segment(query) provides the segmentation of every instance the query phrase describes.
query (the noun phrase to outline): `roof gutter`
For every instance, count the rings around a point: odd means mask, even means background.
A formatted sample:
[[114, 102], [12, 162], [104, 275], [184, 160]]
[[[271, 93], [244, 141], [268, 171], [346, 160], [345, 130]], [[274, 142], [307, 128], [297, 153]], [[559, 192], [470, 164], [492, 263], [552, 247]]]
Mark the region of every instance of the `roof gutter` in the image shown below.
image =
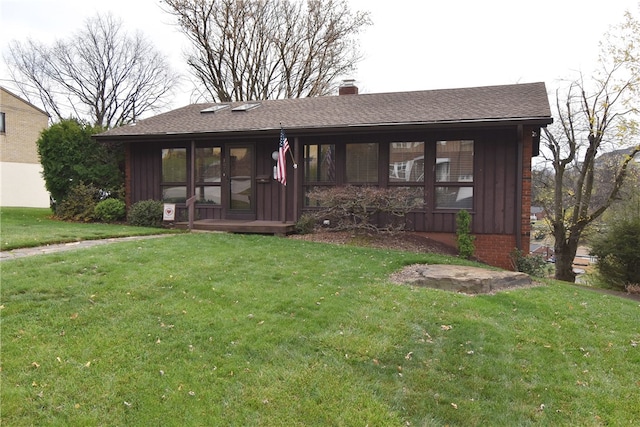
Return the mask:
[[[554, 120], [550, 117], [523, 117], [521, 118], [489, 119], [477, 119], [450, 121], [411, 122], [394, 122], [369, 124], [342, 124], [330, 126], [292, 126], [285, 128], [291, 136], [338, 134], [337, 133], [380, 132], [404, 130], [449, 129], [476, 127], [511, 126], [526, 124], [536, 126], [545, 127]], [[197, 131], [127, 134], [112, 134], [106, 133], [94, 135], [97, 139], [122, 140], [156, 139], [160, 137], [169, 137], [182, 136], [191, 138], [199, 136], [222, 136], [226, 137], [233, 136], [261, 136], [279, 133], [281, 128], [278, 126], [267, 128], [239, 129], [226, 129], [214, 131]]]

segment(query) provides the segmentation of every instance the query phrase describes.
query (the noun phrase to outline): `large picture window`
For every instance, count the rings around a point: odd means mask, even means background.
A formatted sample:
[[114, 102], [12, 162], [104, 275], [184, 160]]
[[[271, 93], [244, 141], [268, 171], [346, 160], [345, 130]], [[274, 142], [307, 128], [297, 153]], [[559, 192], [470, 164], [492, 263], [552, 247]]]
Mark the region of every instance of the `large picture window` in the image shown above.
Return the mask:
[[435, 204], [436, 208], [448, 209], [464, 209], [471, 210], [473, 206], [473, 164], [474, 142], [471, 140], [456, 140], [452, 141], [438, 141], [436, 144], [436, 156], [435, 179], [436, 183], [435, 192]]
[[362, 144], [346, 144], [346, 182], [350, 184], [378, 184], [378, 143], [364, 143]]
[[162, 149], [162, 180], [161, 184], [163, 201], [173, 203], [182, 203], [186, 202], [187, 194], [187, 152], [186, 148], [171, 148], [169, 149]]

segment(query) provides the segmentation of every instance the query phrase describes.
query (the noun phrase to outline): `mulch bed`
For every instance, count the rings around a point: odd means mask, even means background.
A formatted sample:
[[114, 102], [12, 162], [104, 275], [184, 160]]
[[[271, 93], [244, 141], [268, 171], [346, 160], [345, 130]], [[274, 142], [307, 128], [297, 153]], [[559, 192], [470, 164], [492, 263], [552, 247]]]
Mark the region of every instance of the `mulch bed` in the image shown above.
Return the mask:
[[331, 231], [322, 229], [313, 233], [301, 235], [291, 235], [289, 238], [309, 241], [358, 246], [386, 249], [401, 250], [415, 252], [433, 253], [456, 256], [457, 252], [456, 248], [450, 246], [418, 234], [412, 232], [378, 233], [367, 233], [363, 232], [357, 233], [345, 231]]

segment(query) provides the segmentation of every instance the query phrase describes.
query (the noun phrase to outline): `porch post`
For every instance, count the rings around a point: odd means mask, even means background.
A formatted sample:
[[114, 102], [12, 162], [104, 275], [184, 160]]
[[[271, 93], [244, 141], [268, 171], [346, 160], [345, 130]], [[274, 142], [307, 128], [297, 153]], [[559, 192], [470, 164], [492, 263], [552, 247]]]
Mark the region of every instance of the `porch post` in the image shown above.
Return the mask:
[[191, 197], [188, 197], [186, 202], [188, 210], [188, 220], [189, 224], [188, 226], [189, 230], [192, 230], [195, 216], [195, 203], [196, 199], [195, 178], [195, 164], [196, 160], [195, 149], [195, 141], [192, 140], [191, 143], [190, 159], [189, 176], [189, 185], [187, 191], [191, 190]]
[[[302, 180], [300, 167], [294, 167], [293, 176], [293, 221], [296, 222], [299, 217], [299, 208], [300, 210], [299, 196], [301, 193], [301, 186]], [[302, 153], [300, 141], [299, 137], [294, 137], [294, 144], [295, 156], [294, 165], [301, 165], [302, 163], [301, 153]]]
[[285, 185], [281, 184], [279, 184], [281, 189], [281, 205], [280, 209], [281, 209], [280, 215], [282, 222], [282, 223], [286, 223], [286, 197], [287, 189]]

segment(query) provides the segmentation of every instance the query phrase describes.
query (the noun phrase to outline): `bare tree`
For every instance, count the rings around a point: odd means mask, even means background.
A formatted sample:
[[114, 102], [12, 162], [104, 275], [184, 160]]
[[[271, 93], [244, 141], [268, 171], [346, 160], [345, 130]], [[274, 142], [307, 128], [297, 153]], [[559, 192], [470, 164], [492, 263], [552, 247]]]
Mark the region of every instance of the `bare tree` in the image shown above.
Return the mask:
[[168, 12], [177, 17], [181, 31], [192, 41], [192, 49], [187, 55], [187, 61], [193, 75], [202, 89], [202, 95], [214, 101], [223, 102], [239, 100], [290, 98], [327, 95], [335, 90], [337, 79], [352, 71], [360, 59], [355, 38], [364, 27], [370, 24], [369, 14], [364, 12], [352, 13], [344, 0], [309, 0], [305, 2], [285, 0], [163, 0]]
[[67, 40], [59, 40], [48, 46], [30, 39], [23, 43], [14, 40], [10, 43], [8, 55], [5, 59], [14, 82], [26, 99], [43, 106], [54, 119], [59, 120], [73, 116], [107, 128], [132, 122], [139, 116], [147, 112], [158, 111], [166, 106], [166, 101], [177, 83], [179, 77], [172, 72], [165, 57], [155, 50], [151, 43], [139, 32], [131, 36], [123, 30], [121, 21], [108, 14], [88, 19], [83, 28]]
[[[618, 197], [627, 176], [629, 167], [633, 159], [640, 151], [636, 119], [638, 114], [637, 93], [640, 88], [640, 79], [637, 54], [638, 33], [627, 32], [627, 28], [637, 28], [637, 22], [627, 13], [627, 21], [617, 28], [617, 35], [627, 33], [626, 37], [621, 38], [607, 37], [602, 47], [603, 56], [600, 62], [600, 70], [587, 82], [582, 77], [571, 83], [565, 94], [556, 93], [557, 120], [554, 126], [545, 129], [542, 140], [546, 160], [553, 168], [553, 174], [537, 174], [541, 178], [549, 178], [541, 184], [549, 191], [540, 191], [539, 201], [545, 207], [555, 240], [556, 279], [574, 282], [575, 276], [572, 265], [582, 235], [586, 228], [602, 215]], [[631, 150], [614, 165], [597, 161], [598, 154], [609, 149], [630, 146]]]

